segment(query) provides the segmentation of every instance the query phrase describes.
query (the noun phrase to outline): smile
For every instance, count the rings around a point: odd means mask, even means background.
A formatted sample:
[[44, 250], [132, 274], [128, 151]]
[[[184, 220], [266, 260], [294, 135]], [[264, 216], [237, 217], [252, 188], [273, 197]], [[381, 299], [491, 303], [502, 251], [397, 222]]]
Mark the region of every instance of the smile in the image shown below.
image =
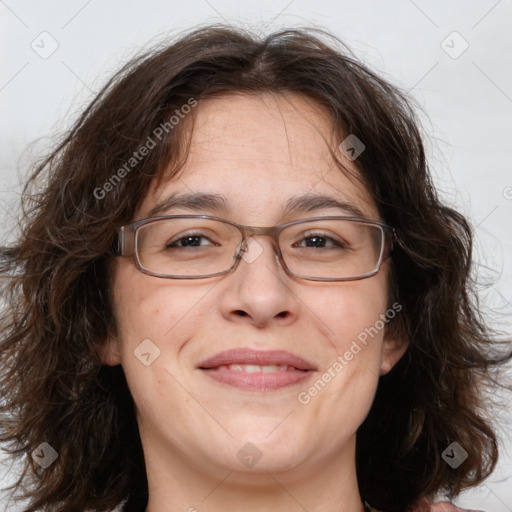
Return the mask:
[[315, 365], [291, 353], [282, 351], [257, 351], [249, 349], [234, 349], [220, 353], [213, 357], [204, 361], [199, 365], [199, 369], [207, 376], [220, 383], [246, 390], [257, 391], [275, 390], [296, 384], [310, 377], [316, 370]]
[[228, 369], [232, 371], [236, 371], [248, 373], [256, 373], [260, 372], [267, 373], [273, 373], [281, 371], [290, 371], [295, 369], [294, 367], [286, 365], [252, 365], [248, 364], [244, 365], [236, 364], [230, 365], [222, 365], [216, 368], [220, 370]]

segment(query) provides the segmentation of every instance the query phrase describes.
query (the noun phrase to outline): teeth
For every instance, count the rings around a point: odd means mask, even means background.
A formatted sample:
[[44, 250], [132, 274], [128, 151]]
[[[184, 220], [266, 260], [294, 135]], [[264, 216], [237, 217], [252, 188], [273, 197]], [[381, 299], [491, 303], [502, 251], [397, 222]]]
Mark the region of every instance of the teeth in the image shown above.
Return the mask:
[[285, 365], [286, 366], [276, 365], [265, 365], [261, 367], [261, 371], [264, 373], [271, 373], [279, 371], [287, 371], [288, 367]]
[[[251, 373], [257, 373], [262, 371], [262, 367], [261, 367], [257, 365], [246, 365], [240, 366], [242, 365], [236, 365], [238, 368], [237, 367], [237, 371], [246, 371], [244, 372]], [[241, 369], [239, 370], [238, 370], [239, 367]]]
[[263, 365], [241, 364], [232, 364], [230, 365], [221, 365], [216, 368], [219, 370], [228, 369], [236, 372], [257, 373], [261, 372], [266, 373], [272, 373], [280, 371], [287, 371], [292, 368], [287, 365]]

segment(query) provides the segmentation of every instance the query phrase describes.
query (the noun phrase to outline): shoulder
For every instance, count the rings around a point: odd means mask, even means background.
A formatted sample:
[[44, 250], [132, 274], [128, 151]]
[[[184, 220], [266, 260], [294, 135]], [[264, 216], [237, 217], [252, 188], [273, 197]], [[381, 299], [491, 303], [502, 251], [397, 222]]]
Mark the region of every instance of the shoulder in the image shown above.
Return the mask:
[[443, 501], [445, 502], [441, 502], [434, 504], [426, 504], [419, 507], [410, 512], [482, 512], [484, 511], [479, 511], [464, 509], [460, 508], [453, 504], [449, 502]]
[[[408, 512], [484, 512], [484, 511], [464, 509], [457, 506], [449, 502], [444, 501], [437, 503], [432, 503], [425, 501], [423, 501], [413, 508], [408, 510]], [[375, 509], [371, 509], [371, 512], [380, 512]]]

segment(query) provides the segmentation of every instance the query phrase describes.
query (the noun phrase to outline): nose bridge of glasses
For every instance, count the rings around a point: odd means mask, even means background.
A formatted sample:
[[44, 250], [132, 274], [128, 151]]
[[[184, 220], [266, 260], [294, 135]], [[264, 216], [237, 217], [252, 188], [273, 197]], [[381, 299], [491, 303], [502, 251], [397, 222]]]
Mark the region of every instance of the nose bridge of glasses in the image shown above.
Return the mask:
[[[257, 227], [240, 225], [239, 227], [242, 234], [242, 240], [241, 247], [245, 250], [241, 251], [247, 253], [249, 239], [253, 239], [256, 243], [254, 251], [257, 258], [264, 250], [262, 244], [257, 241], [255, 237], [269, 237], [274, 249], [274, 256], [278, 258], [280, 251], [278, 239], [281, 230], [278, 226], [268, 227]], [[245, 254], [244, 259], [250, 255]], [[250, 258], [254, 261], [254, 255]]]

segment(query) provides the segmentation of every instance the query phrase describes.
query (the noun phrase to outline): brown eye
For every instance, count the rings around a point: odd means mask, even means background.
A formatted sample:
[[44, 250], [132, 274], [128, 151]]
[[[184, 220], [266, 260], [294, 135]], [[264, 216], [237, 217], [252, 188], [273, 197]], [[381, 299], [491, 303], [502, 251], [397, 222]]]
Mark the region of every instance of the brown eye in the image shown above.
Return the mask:
[[[198, 233], [197, 234], [191, 233], [169, 242], [166, 245], [166, 249], [173, 249], [195, 247], [202, 247], [210, 245], [217, 245], [212, 243], [209, 239], [203, 235]], [[208, 243], [202, 243], [202, 241], [206, 241]]]

